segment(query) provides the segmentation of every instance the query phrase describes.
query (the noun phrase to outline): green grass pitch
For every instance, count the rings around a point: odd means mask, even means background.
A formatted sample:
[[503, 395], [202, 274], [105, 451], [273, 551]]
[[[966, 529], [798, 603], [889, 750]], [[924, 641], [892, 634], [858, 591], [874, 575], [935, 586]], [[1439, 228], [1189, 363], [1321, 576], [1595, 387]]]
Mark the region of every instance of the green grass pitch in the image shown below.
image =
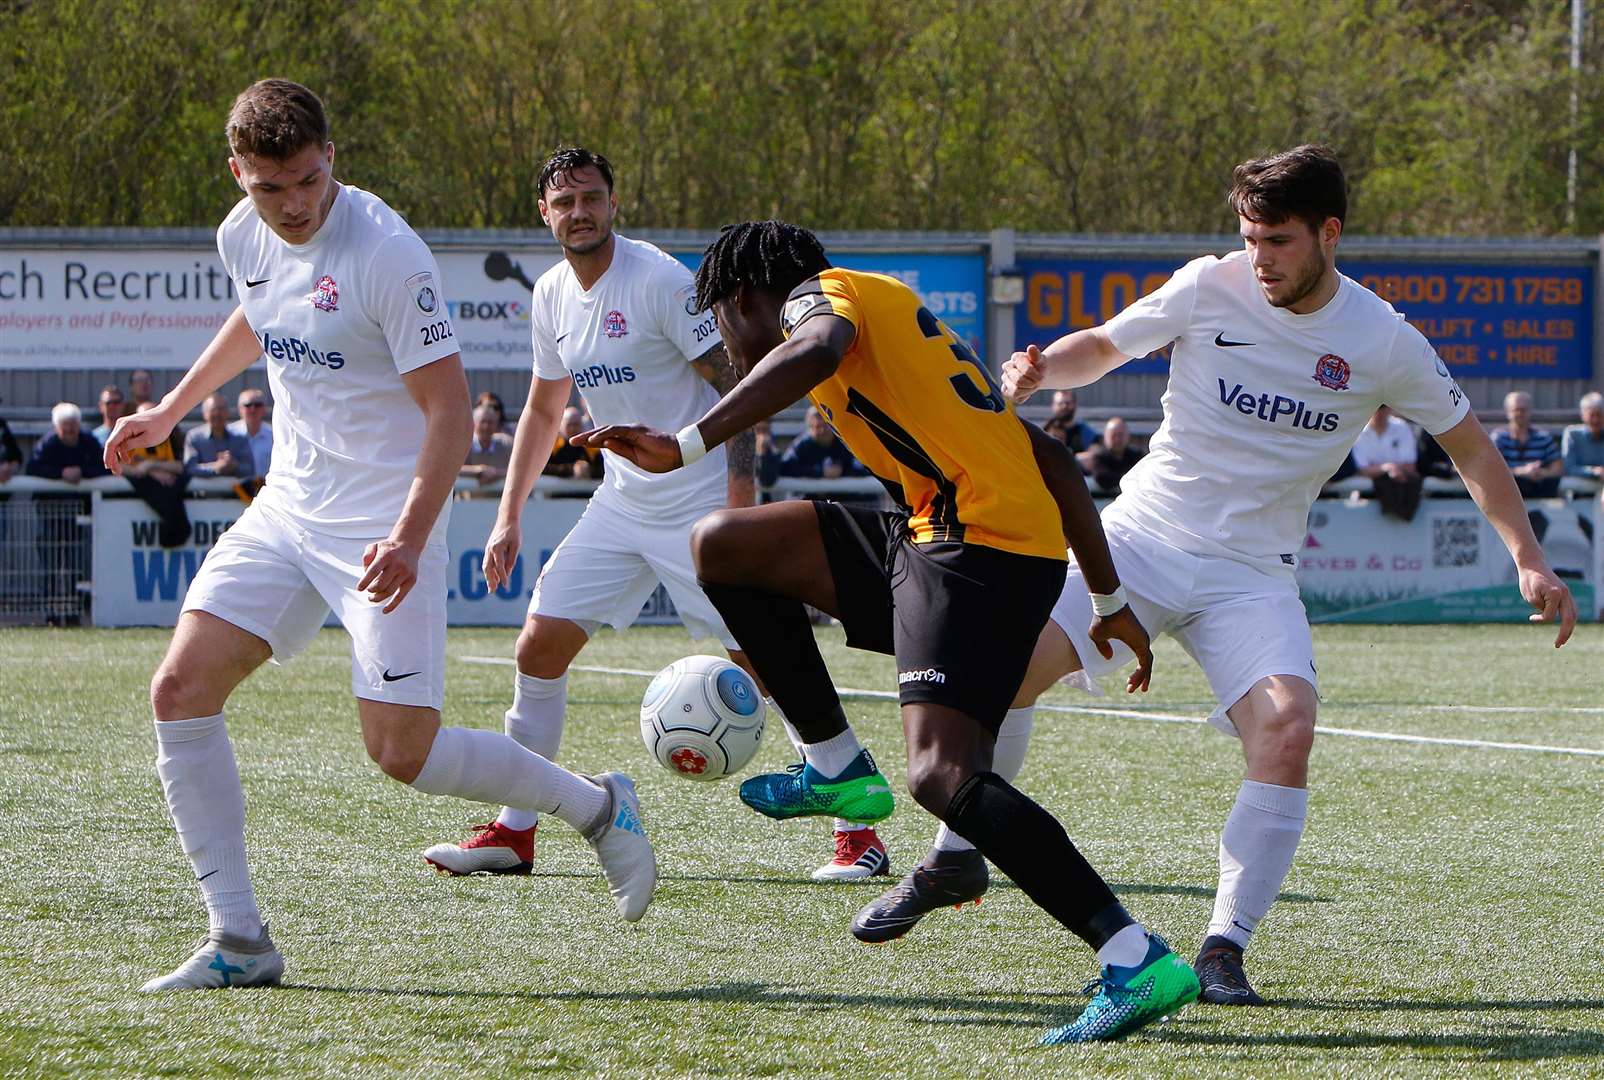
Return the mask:
[[[543, 827], [532, 879], [444, 879], [428, 871], [419, 850], [489, 816], [489, 809], [413, 793], [381, 776], [363, 755], [350, 697], [346, 639], [329, 630], [294, 664], [265, 668], [235, 695], [228, 716], [248, 798], [248, 836], [259, 899], [290, 965], [282, 989], [142, 997], [133, 988], [182, 960], [204, 929], [204, 915], [155, 780], [146, 684], [168, 638], [164, 631], [4, 631], [0, 643], [0, 1076], [714, 1075], [900, 1077], [1600, 1074], [1604, 1063], [1604, 757], [1322, 735], [1315, 747], [1309, 827], [1283, 896], [1249, 953], [1249, 971], [1274, 1006], [1256, 1011], [1199, 1006], [1120, 1045], [1035, 1049], [1040, 1033], [1078, 1012], [1091, 954], [1002, 880], [981, 907], [937, 914], [901, 943], [863, 947], [846, 933], [850, 916], [884, 885], [814, 885], [806, 875], [829, 854], [826, 823], [767, 821], [740, 806], [733, 782], [698, 786], [648, 763], [637, 730], [641, 678], [575, 672], [562, 759], [582, 771], [616, 767], [635, 775], [664, 876], [654, 905], [637, 927], [617, 919], [585, 844], [557, 821]], [[1042, 711], [1020, 785], [1054, 812], [1135, 913], [1190, 957], [1210, 912], [1218, 832], [1241, 777], [1238, 745], [1202, 725]], [[1593, 625], [1557, 654], [1545, 628], [1318, 627], [1326, 726], [1450, 738], [1604, 750], [1603, 638]], [[511, 631], [453, 630], [449, 640], [447, 722], [500, 729], [512, 672], [463, 658], [511, 655]], [[901, 792], [903, 756], [892, 704], [855, 698], [847, 709], [899, 792], [899, 812], [883, 827], [898, 875], [924, 850], [935, 824]], [[1208, 695], [1198, 671], [1166, 640], [1148, 698], [1092, 701], [1060, 687], [1045, 699], [1201, 717]], [[651, 670], [696, 649], [678, 628], [600, 634], [579, 663]], [[829, 629], [819, 632], [839, 686], [891, 689], [890, 661], [846, 650]], [[791, 751], [772, 729], [753, 769], [781, 766]]]

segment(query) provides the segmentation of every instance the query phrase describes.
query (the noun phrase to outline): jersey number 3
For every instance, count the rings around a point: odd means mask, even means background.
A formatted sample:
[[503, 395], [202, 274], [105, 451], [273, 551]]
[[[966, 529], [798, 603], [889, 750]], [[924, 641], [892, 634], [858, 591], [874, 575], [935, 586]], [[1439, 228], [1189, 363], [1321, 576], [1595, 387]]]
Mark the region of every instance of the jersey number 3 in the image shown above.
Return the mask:
[[921, 306], [916, 313], [920, 330], [927, 339], [944, 339], [959, 363], [972, 366], [985, 392], [963, 373], [955, 374], [949, 380], [960, 399], [973, 408], [996, 413], [1004, 412], [1005, 407], [999, 388], [988, 369], [962, 339], [953, 333], [925, 307]]

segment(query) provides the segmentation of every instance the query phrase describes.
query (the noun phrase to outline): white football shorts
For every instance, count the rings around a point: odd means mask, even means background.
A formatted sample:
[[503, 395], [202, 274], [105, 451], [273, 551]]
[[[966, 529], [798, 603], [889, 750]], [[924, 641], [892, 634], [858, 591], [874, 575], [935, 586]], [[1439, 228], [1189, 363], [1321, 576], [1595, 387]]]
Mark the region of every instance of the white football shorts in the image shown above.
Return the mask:
[[373, 539], [350, 539], [311, 532], [258, 502], [249, 507], [207, 554], [187, 592], [182, 609], [205, 611], [265, 640], [272, 649], [274, 662], [286, 662], [311, 642], [332, 609], [351, 638], [352, 692], [357, 698], [440, 709], [444, 698], [446, 608], [448, 552], [444, 543], [430, 545], [420, 558], [416, 583], [401, 604], [389, 615], [355, 588], [364, 572], [361, 556]]
[[[1104, 519], [1104, 528], [1114, 563], [1134, 614], [1153, 639], [1166, 633], [1176, 639], [1202, 670], [1218, 703], [1208, 722], [1227, 734], [1238, 735], [1226, 712], [1260, 680], [1273, 675], [1297, 676], [1318, 689], [1311, 634], [1292, 566], [1261, 567], [1230, 559], [1190, 555], [1118, 520]], [[1066, 633], [1088, 675], [1099, 677], [1131, 663], [1135, 659], [1127, 647], [1115, 641], [1113, 659], [1105, 660], [1091, 643], [1088, 632], [1094, 614], [1085, 582], [1071, 552], [1066, 584], [1050, 617]]]
[[690, 551], [690, 533], [697, 519], [725, 506], [722, 502], [713, 503], [677, 520], [646, 522], [616, 509], [609, 499], [598, 493], [543, 567], [536, 582], [528, 613], [571, 620], [588, 629], [603, 623], [623, 630], [634, 621], [660, 581], [665, 587], [692, 639], [715, 637], [729, 650], [740, 648], [698, 585]]

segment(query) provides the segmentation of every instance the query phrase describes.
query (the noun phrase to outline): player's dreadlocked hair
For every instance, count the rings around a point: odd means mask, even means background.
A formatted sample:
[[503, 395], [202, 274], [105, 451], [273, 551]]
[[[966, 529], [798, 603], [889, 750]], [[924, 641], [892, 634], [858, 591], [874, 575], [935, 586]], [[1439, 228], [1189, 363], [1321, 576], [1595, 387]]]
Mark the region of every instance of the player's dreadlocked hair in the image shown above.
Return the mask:
[[707, 310], [717, 301], [733, 294], [742, 284], [789, 294], [796, 286], [831, 266], [817, 237], [805, 228], [775, 220], [726, 225], [706, 250], [696, 276], [696, 303], [698, 310]]

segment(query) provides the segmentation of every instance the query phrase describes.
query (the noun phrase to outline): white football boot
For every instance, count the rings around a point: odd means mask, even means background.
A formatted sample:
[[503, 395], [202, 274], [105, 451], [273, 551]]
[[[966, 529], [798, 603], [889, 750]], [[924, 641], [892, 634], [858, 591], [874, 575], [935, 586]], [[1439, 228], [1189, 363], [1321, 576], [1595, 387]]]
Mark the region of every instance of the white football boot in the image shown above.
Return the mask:
[[269, 936], [268, 929], [264, 924], [261, 936], [253, 940], [214, 930], [182, 965], [169, 974], [151, 979], [140, 987], [141, 992], [196, 989], [235, 988], [278, 984], [284, 970], [284, 960]]
[[606, 790], [609, 796], [609, 806], [599, 825], [585, 836], [596, 852], [611, 894], [622, 917], [628, 921], [638, 921], [643, 915], [653, 896], [657, 879], [655, 852], [644, 830], [632, 781], [621, 773], [608, 772], [588, 778]]

